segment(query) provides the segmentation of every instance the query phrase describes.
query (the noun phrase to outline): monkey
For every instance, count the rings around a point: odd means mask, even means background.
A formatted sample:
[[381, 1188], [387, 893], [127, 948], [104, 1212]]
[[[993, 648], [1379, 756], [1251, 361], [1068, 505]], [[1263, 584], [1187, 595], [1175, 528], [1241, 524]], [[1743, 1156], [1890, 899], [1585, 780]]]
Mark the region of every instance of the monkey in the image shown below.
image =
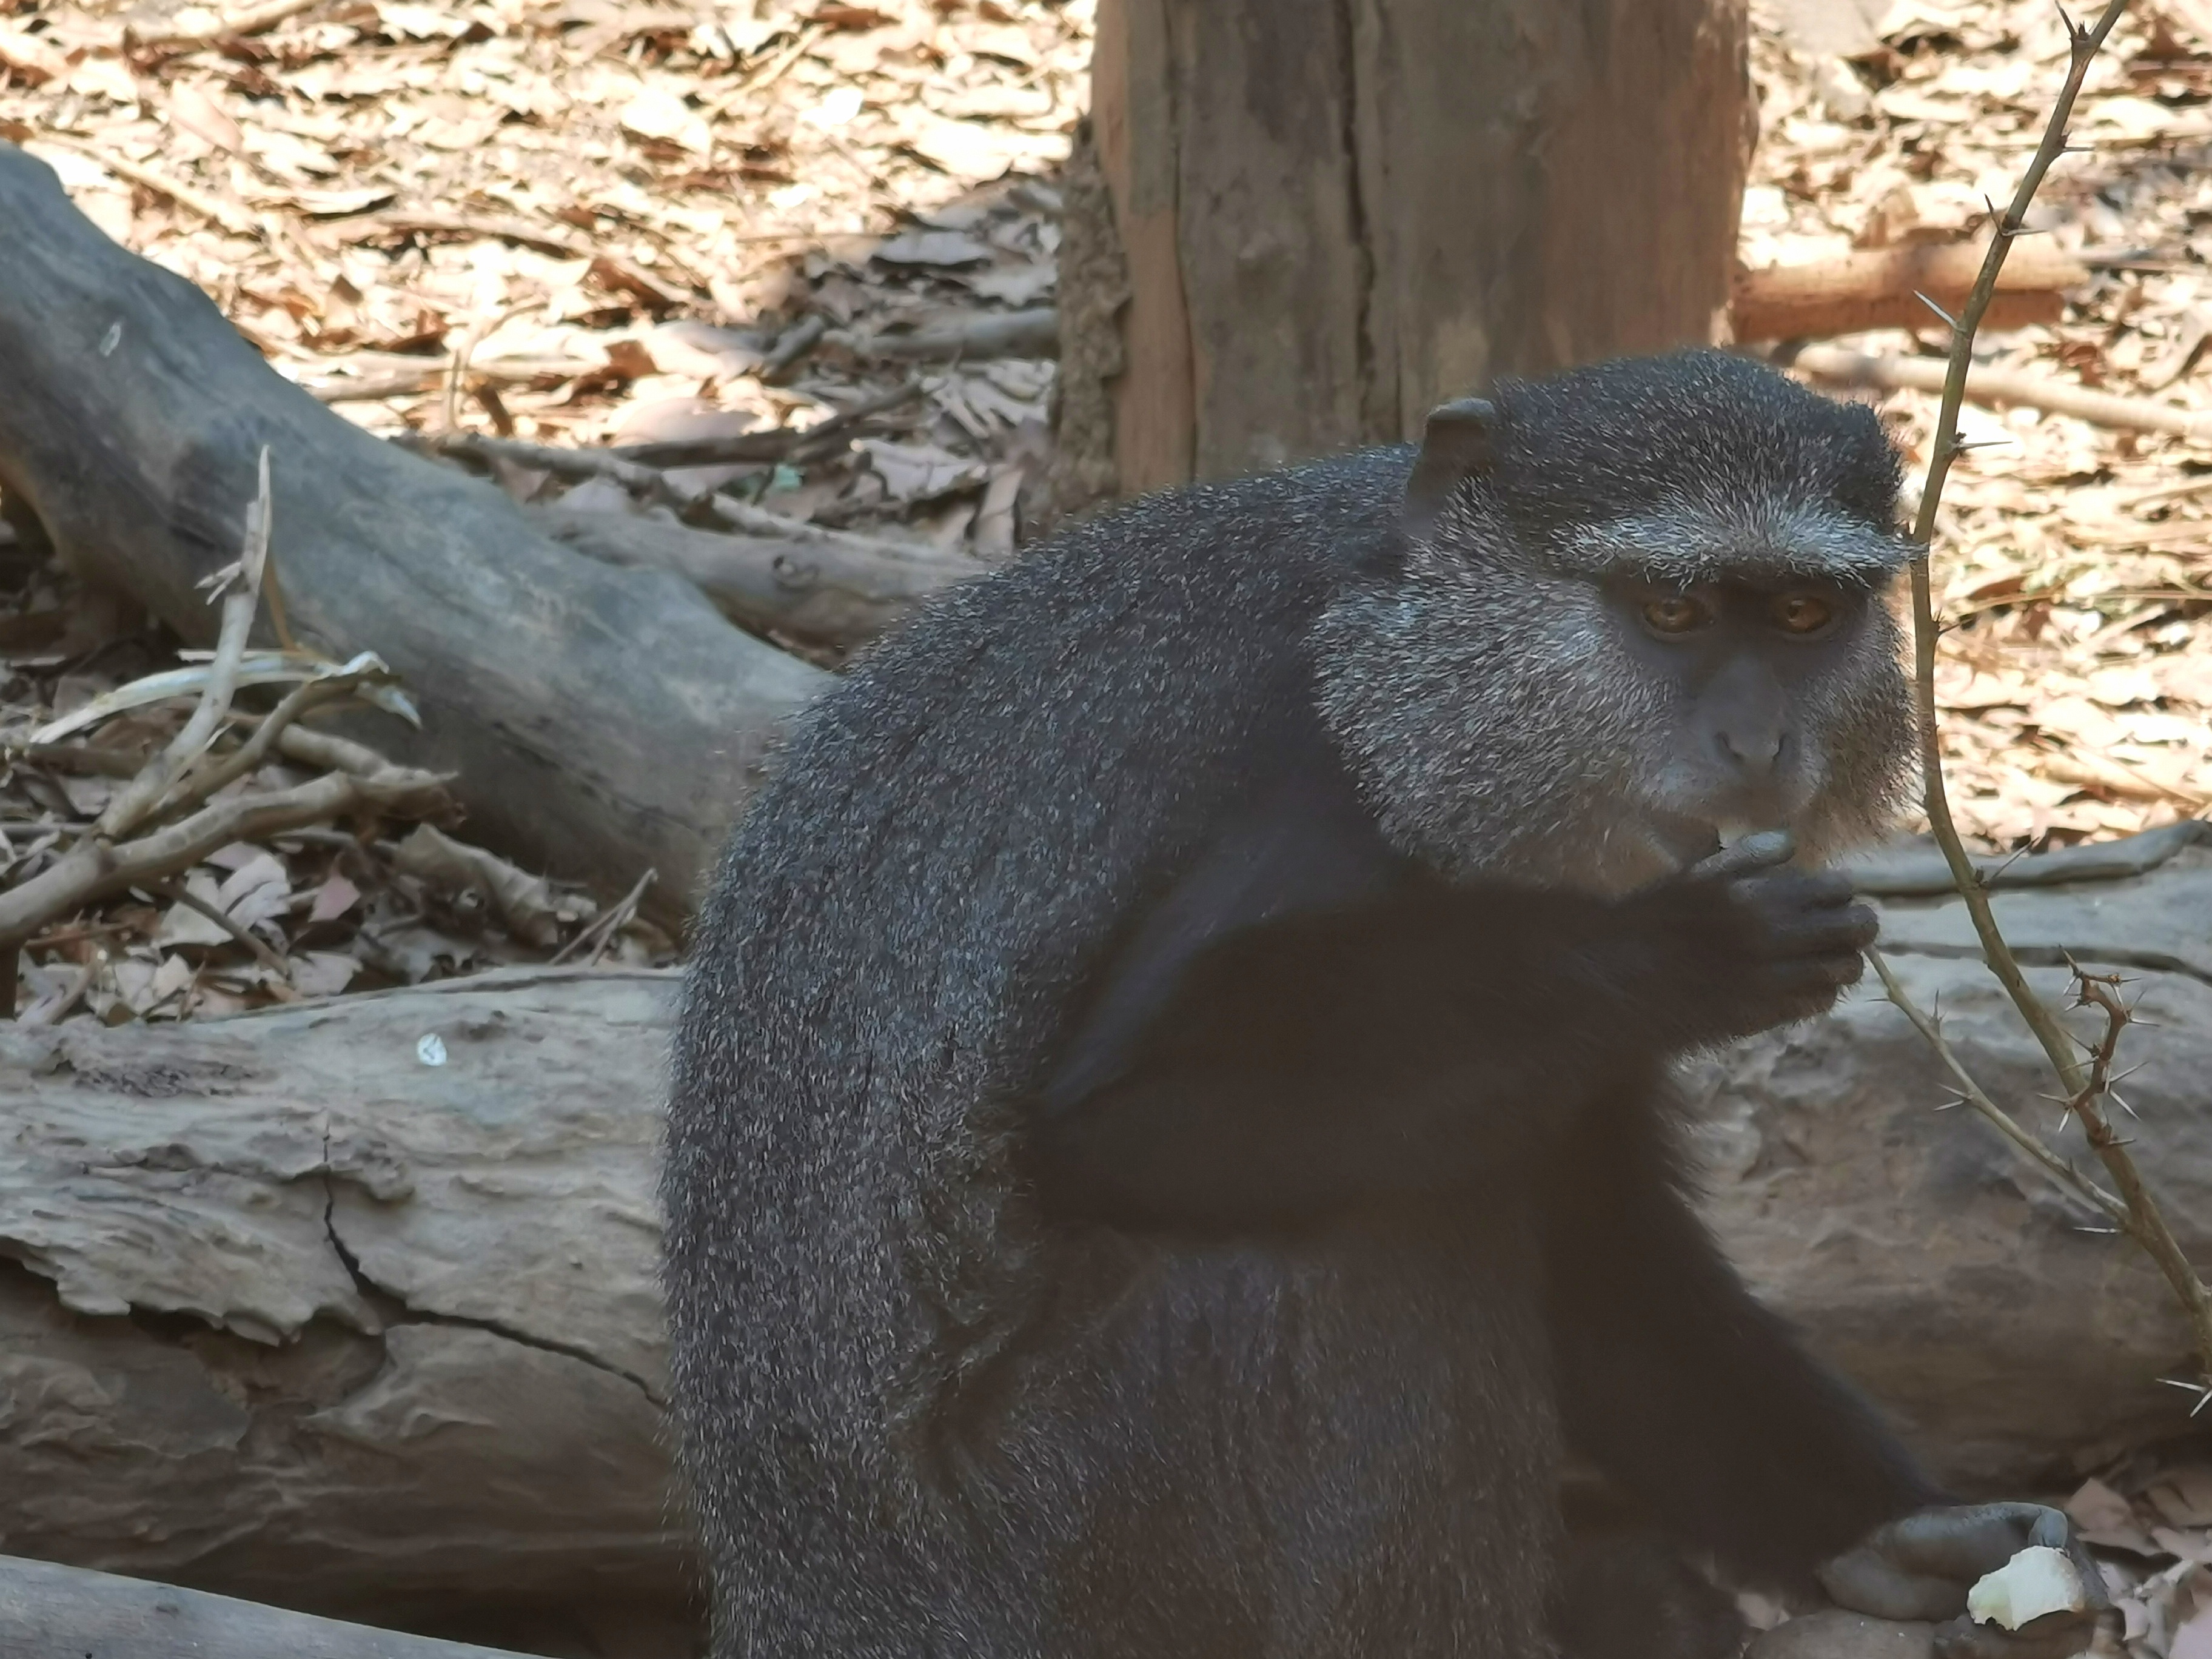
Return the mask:
[[[1675, 1060], [1822, 1012], [1856, 978], [1876, 921], [1827, 863], [1893, 822], [1916, 729], [1887, 597], [1911, 550], [1894, 527], [1900, 465], [1876, 417], [1732, 355], [1700, 349], [1580, 368], [1442, 405], [1407, 444], [1158, 494], [1064, 527], [1012, 565], [948, 593], [870, 653], [806, 717], [729, 842], [696, 920], [672, 1053], [662, 1188], [673, 1399], [712, 1583], [715, 1656], [1437, 1656], [1712, 1659], [1741, 1635], [1726, 1606], [1681, 1607], [1685, 1560], [1710, 1560], [1730, 1582], [1942, 1620], [1947, 1656], [2059, 1659], [2087, 1643], [2089, 1615], [2053, 1614], [2016, 1633], [1964, 1619], [1966, 1586], [2032, 1539], [2081, 1553], [2060, 1513], [2025, 1504], [1960, 1508], [1740, 1280], [1693, 1211]], [[1676, 1564], [1602, 1551], [1581, 1607], [1557, 1497], [1569, 1453], [1601, 1468]]]

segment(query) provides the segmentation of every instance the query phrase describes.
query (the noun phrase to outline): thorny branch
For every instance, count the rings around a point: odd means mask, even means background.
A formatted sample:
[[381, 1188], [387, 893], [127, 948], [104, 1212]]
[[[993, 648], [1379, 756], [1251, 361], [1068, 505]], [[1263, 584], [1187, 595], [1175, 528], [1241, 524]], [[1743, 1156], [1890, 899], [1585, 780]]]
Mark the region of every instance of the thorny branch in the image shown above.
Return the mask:
[[1952, 343], [1929, 464], [1912, 533], [1922, 550], [1911, 567], [1916, 691], [1926, 811], [1934, 834], [1974, 925], [1986, 962], [2039, 1041], [2062, 1085], [2066, 1105], [2113, 1181], [2118, 1198], [2089, 1182], [1972, 1085], [1930, 1017], [1911, 1005], [1882, 962], [1875, 962], [1891, 1000], [1935, 1046], [1972, 1105], [2065, 1189], [2108, 1213], [2155, 1262], [2190, 1320], [2200, 1369], [2198, 1407], [2212, 1399], [2212, 1292], [2189, 1261], [2144, 1183], [2124, 1139], [2113, 1133], [2103, 1104], [2110, 1091], [2112, 1058], [2129, 1016], [2112, 977], [2075, 972], [2075, 1006], [2100, 1007], [2106, 1015], [2106, 1031], [2083, 1066], [2075, 1037], [2034, 992], [1996, 922], [1990, 896], [1961, 842], [1950, 811], [1942, 763], [1933, 677], [1938, 631], [1927, 551], [1948, 472], [1962, 447], [1956, 432], [1978, 327], [1991, 302], [2005, 259], [2050, 166], [2065, 151], [2071, 111], [2094, 58], [2127, 9], [2127, 0], [2111, 0], [2093, 27], [2069, 22], [2069, 68], [2036, 153], [1996, 226], [1977, 281], [1952, 330]]

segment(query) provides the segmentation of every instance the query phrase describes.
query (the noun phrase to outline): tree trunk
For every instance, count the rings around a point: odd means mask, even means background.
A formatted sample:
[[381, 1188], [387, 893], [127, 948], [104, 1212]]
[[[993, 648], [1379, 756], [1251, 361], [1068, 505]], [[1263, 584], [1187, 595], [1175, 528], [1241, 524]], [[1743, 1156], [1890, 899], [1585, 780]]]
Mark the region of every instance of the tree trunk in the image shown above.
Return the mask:
[[[1123, 495], [1412, 434], [1430, 406], [1495, 377], [1710, 338], [1727, 303], [1752, 118], [1744, 0], [1100, 0], [1091, 125], [1073, 173], [1101, 173], [1106, 190], [1070, 191], [1068, 241], [1091, 253], [1062, 270], [1064, 409], [1091, 406], [1085, 371], [1110, 381], [1111, 423], [1062, 465], [1062, 506], [1104, 474]], [[1095, 250], [1117, 243], [1122, 269]]]

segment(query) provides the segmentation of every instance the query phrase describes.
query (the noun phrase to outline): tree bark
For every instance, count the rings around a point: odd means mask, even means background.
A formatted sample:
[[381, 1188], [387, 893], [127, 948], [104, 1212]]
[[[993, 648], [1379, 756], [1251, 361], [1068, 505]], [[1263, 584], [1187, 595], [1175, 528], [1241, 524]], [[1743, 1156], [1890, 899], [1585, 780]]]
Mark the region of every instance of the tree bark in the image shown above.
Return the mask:
[[453, 788], [477, 833], [532, 866], [621, 892], [648, 866], [659, 871], [653, 900], [664, 917], [680, 917], [781, 722], [829, 682], [821, 672], [730, 626], [693, 587], [665, 572], [612, 568], [549, 541], [495, 488], [369, 436], [276, 374], [194, 287], [117, 246], [73, 208], [47, 167], [0, 141], [0, 483], [30, 506], [65, 557], [87, 574], [134, 594], [191, 643], [210, 643], [216, 621], [199, 582], [237, 556], [260, 447], [270, 448], [274, 505], [271, 562], [296, 635], [339, 658], [374, 649], [399, 673], [422, 708], [421, 734], [381, 716], [359, 733], [401, 763], [457, 774]]
[[[173, 1027], [0, 1027], [0, 1535], [9, 1551], [368, 1622], [550, 1652], [688, 1655], [699, 1612], [683, 1503], [672, 1485], [664, 1411], [653, 1167], [672, 975], [653, 972], [522, 970]], [[422, 1059], [425, 1038], [442, 1043], [441, 1064]]]
[[[1112, 376], [1111, 471], [1124, 495], [1413, 434], [1432, 404], [1510, 374], [1710, 339], [1728, 298], [1753, 115], [1743, 0], [1100, 0], [1091, 119], [1111, 224], [1076, 223], [1099, 210], [1091, 193], [1071, 192], [1069, 236], [1085, 247], [1110, 237], [1127, 264], [1127, 304], [1099, 304], [1085, 282], [1113, 283], [1113, 261], [1093, 258], [1062, 273], [1063, 376], [1113, 366], [1117, 352], [1086, 337], [1116, 316], [1121, 373]], [[1078, 455], [1069, 471], [1103, 463]]]

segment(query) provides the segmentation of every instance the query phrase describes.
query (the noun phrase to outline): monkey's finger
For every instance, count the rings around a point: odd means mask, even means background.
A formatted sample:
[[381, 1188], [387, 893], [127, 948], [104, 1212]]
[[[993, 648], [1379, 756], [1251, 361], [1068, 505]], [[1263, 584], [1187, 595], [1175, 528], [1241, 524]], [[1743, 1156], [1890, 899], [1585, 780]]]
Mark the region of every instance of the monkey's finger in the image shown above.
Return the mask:
[[1696, 864], [1686, 873], [1690, 879], [1724, 879], [1784, 865], [1796, 855], [1795, 835], [1785, 830], [1758, 831], [1720, 849]]
[[1920, 1511], [1886, 1525], [1869, 1541], [1886, 1556], [1913, 1571], [1939, 1575], [1970, 1583], [2003, 1565], [2019, 1550], [2047, 1536], [2063, 1541], [2071, 1531], [2063, 1513], [2039, 1504], [2014, 1502], [1945, 1507]]
[[2014, 1632], [1993, 1624], [1978, 1624], [1963, 1616], [1940, 1625], [1934, 1632], [1936, 1659], [2073, 1659], [2090, 1648], [2095, 1636], [2095, 1614], [2089, 1613], [2054, 1613], [2033, 1620]]
[[1821, 1565], [1815, 1572], [1823, 1588], [1839, 1607], [1875, 1618], [1893, 1620], [1944, 1620], [1961, 1613], [1966, 1597], [1966, 1587], [1945, 1578], [1910, 1573], [1877, 1548], [1864, 1545]]
[[1805, 956], [1856, 955], [1875, 941], [1879, 929], [1878, 917], [1868, 908], [1856, 906], [1835, 910], [1824, 909], [1768, 915], [1762, 953], [1773, 959]]

